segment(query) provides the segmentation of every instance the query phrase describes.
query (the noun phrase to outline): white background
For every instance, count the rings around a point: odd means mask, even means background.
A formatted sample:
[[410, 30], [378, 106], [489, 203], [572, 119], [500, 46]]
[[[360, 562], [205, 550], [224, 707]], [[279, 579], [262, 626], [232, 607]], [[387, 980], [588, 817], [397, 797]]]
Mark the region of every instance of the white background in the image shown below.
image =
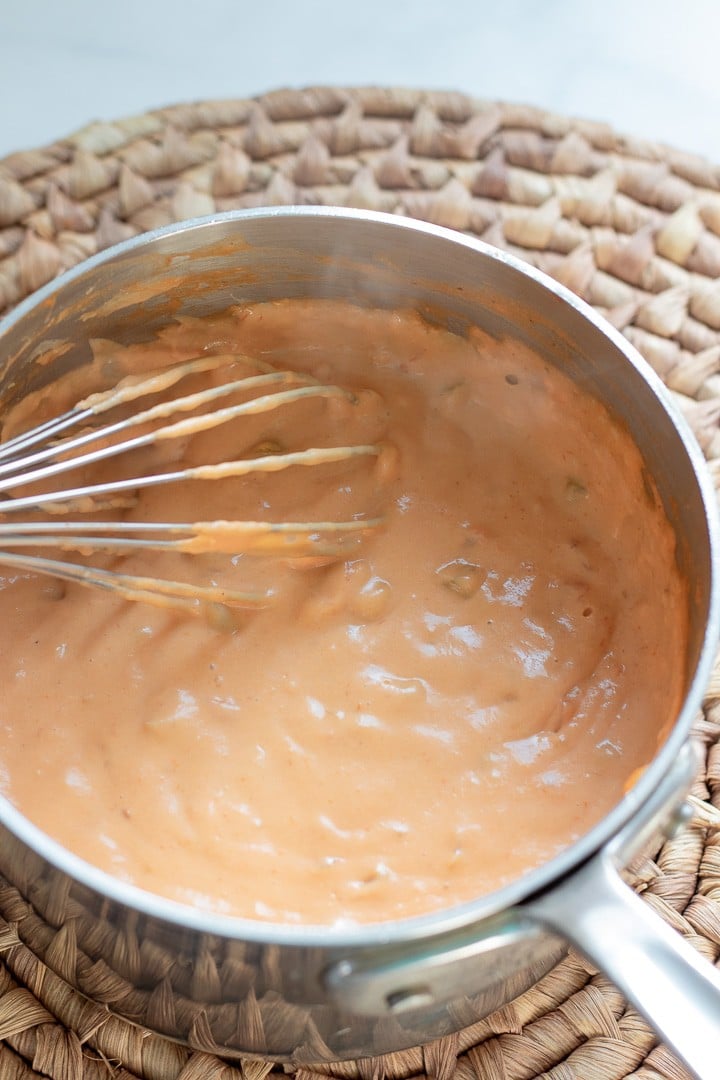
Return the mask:
[[378, 84], [461, 90], [477, 96], [530, 103], [567, 114], [608, 121], [620, 132], [644, 136], [705, 155], [720, 164], [720, 0], [407, 0], [68, 0], [0, 0], [0, 157], [16, 149], [38, 147], [98, 119], [112, 119], [183, 101], [221, 97], [244, 97], [281, 86]]

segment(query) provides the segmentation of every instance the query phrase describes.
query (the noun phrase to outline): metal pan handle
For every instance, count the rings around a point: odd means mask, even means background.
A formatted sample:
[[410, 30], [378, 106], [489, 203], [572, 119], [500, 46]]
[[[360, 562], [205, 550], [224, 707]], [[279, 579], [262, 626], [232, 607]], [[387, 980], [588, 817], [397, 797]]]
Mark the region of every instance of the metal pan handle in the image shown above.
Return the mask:
[[720, 972], [691, 947], [624, 883], [608, 859], [600, 855], [559, 886], [554, 886], [551, 895], [526, 905], [526, 909], [548, 928], [562, 934], [605, 973], [701, 1080], [715, 1080], [720, 1069]]
[[546, 893], [523, 904], [525, 913], [549, 929], [561, 934], [602, 970], [700, 1080], [713, 1080], [720, 1075], [720, 972], [691, 946], [624, 883], [616, 867], [624, 839], [620, 836], [617, 841]]

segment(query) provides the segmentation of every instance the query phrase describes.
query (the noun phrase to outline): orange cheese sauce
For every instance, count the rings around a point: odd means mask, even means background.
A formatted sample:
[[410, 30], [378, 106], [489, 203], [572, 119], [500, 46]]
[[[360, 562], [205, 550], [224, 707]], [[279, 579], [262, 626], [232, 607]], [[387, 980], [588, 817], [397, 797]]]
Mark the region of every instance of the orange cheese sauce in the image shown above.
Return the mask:
[[209, 910], [283, 922], [378, 921], [427, 912], [494, 890], [548, 860], [587, 831], [618, 802], [631, 777], [651, 759], [682, 698], [686, 598], [674, 557], [674, 538], [628, 434], [599, 404], [525, 346], [474, 332], [466, 339], [430, 326], [411, 313], [362, 310], [337, 302], [287, 301], [231, 311], [218, 320], [176, 323], [150, 346], [95, 342], [96, 365], [18, 407], [4, 434], [134, 370], [152, 369], [206, 352], [249, 354], [284, 370], [298, 370], [359, 393], [304, 401], [136, 454], [124, 469], [155, 468], [344, 443], [379, 445], [379, 456], [223, 481], [196, 481], [138, 492], [119, 513], [128, 520], [341, 520], [381, 514], [385, 523], [335, 558], [256, 557], [246, 554], [132, 556], [105, 561], [123, 572], [164, 574], [268, 593], [268, 605], [225, 626], [0, 566], [0, 780], [3, 793], [39, 826], [94, 865], [155, 893]]

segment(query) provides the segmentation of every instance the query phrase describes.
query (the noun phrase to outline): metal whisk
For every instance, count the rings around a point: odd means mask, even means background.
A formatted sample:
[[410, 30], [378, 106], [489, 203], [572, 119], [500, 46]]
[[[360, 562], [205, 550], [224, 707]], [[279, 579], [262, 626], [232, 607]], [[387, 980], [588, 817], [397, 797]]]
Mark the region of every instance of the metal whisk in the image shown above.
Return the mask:
[[[93, 466], [108, 459], [169, 440], [186, 438], [241, 418], [285, 408], [304, 399], [342, 397], [352, 402], [356, 395], [342, 387], [324, 384], [307, 374], [276, 369], [257, 359], [232, 354], [199, 357], [154, 372], [126, 377], [112, 389], [90, 395], [63, 414], [0, 444], [0, 516], [21, 521], [0, 521], [0, 564], [109, 590], [128, 599], [149, 602], [199, 615], [218, 606], [253, 608], [267, 605], [269, 594], [129, 574], [22, 551], [27, 548], [124, 555], [140, 551], [337, 557], [382, 523], [382, 518], [358, 516], [346, 521], [281, 521], [220, 520], [185, 522], [57, 520], [59, 515], [115, 510], [137, 490], [188, 480], [216, 480], [379, 456], [380, 444], [346, 445], [281, 452], [261, 452], [256, 456], [38, 492], [37, 487], [72, 470]], [[160, 401], [114, 421], [110, 416], [98, 426], [97, 419], [148, 396], [163, 395], [182, 380], [240, 362], [250, 366], [251, 374]], [[223, 405], [223, 399], [242, 391], [245, 400]], [[30, 493], [11, 494], [30, 485]]]

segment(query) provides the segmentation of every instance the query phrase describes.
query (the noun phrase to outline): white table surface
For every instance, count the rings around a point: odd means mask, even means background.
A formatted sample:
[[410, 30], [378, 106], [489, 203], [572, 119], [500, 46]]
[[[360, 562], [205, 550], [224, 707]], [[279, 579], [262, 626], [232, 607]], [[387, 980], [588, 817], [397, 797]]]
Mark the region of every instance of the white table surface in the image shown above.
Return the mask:
[[249, 96], [282, 86], [381, 84], [461, 90], [480, 97], [532, 103], [561, 113], [607, 121], [621, 132], [655, 139], [720, 161], [720, 0], [449, 0], [181, 0], [122, 0], [112, 4], [97, 0], [0, 0], [0, 157], [15, 150], [42, 146], [97, 119], [114, 119], [185, 100]]

